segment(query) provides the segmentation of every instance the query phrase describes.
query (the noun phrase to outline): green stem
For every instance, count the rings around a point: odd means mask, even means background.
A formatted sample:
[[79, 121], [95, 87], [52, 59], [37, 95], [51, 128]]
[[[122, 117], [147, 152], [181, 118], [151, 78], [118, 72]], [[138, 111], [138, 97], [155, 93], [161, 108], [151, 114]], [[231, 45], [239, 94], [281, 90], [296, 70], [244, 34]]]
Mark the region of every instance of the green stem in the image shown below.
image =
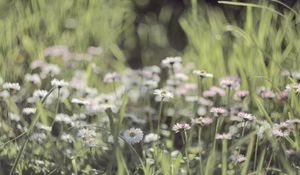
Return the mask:
[[163, 99], [162, 97], [160, 104], [159, 113], [158, 118], [157, 133], [159, 136], [160, 134], [160, 129], [161, 121], [163, 117], [162, 113], [163, 107]]
[[141, 164], [144, 171], [146, 170], [145, 164], [144, 163], [140, 156], [137, 152], [135, 148], [130, 144], [127, 142], [130, 147], [132, 150], [137, 156]]
[[188, 146], [187, 141], [188, 139], [186, 131], [182, 132], [184, 133], [184, 135], [180, 134], [182, 135], [182, 139], [184, 144], [184, 149], [186, 158], [186, 162], [188, 173], [190, 175], [191, 175], [190, 168], [189, 158], [188, 153], [188, 149], [187, 151]]
[[255, 148], [254, 161], [254, 171], [256, 171], [256, 166], [257, 158], [257, 154], [259, 141], [259, 137], [257, 135], [256, 137], [256, 141]]
[[213, 139], [213, 150], [215, 150], [216, 146], [216, 136], [218, 132], [219, 122], [219, 118], [217, 118], [217, 122], [215, 130], [214, 138]]
[[[200, 174], [203, 174], [202, 165], [202, 157], [201, 153], [202, 151], [202, 147], [199, 153], [199, 168]], [[198, 147], [200, 147], [201, 143], [201, 137], [202, 129], [203, 128], [199, 127], [198, 132]]]
[[226, 175], [227, 173], [227, 141], [228, 140], [224, 139], [222, 141], [222, 175]]

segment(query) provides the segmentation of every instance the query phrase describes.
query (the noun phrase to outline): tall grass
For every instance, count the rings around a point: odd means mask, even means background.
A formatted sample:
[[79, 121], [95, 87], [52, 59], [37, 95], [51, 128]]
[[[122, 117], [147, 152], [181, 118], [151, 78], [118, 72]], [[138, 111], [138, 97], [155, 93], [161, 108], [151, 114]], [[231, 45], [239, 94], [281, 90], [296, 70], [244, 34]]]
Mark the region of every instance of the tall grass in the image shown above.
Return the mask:
[[[15, 81], [24, 85], [20, 93], [11, 97], [1, 97], [0, 107], [2, 114], [0, 129], [3, 134], [0, 139], [0, 174], [44, 174], [72, 174], [143, 174], [147, 175], [158, 174], [266, 174], [270, 173], [287, 174], [299, 174], [299, 152], [300, 148], [299, 125], [287, 136], [279, 138], [265, 132], [262, 139], [259, 134], [259, 126], [268, 126], [273, 128], [279, 123], [287, 120], [299, 119], [299, 94], [290, 92], [286, 101], [263, 99], [257, 93], [257, 88], [263, 86], [277, 93], [285, 89], [287, 84], [297, 84], [295, 77], [284, 78], [281, 75], [284, 70], [299, 71], [300, 60], [299, 55], [300, 46], [298, 6], [290, 7], [278, 0], [247, 3], [226, 1], [218, 1], [225, 8], [242, 9], [240, 21], [225, 14], [222, 10], [205, 5], [202, 1], [192, 0], [189, 7], [180, 18], [179, 22], [187, 37], [188, 43], [183, 53], [179, 53], [167, 45], [166, 31], [160, 23], [168, 23], [172, 9], [166, 7], [161, 9], [161, 13], [154, 23], [149, 16], [137, 29], [136, 34], [144, 45], [151, 39], [160, 48], [168, 47], [165, 51], [171, 55], [181, 54], [183, 58], [183, 65], [193, 63], [194, 67], [183, 66], [182, 70], [189, 78], [188, 82], [196, 84], [195, 96], [198, 100], [209, 87], [218, 85], [218, 78], [230, 75], [240, 77], [240, 89], [247, 89], [251, 94], [241, 103], [243, 110], [255, 115], [258, 122], [248, 128], [244, 126], [233, 139], [219, 141], [215, 139], [217, 134], [228, 131], [231, 125], [229, 119], [220, 117], [209, 127], [203, 126], [176, 133], [171, 130], [175, 122], [188, 122], [197, 115], [196, 102], [192, 105], [185, 101], [185, 96], [176, 95], [169, 103], [156, 102], [152, 91], [145, 91], [143, 74], [134, 71], [135, 76], [122, 82], [114, 81], [111, 85], [102, 81], [106, 73], [116, 71], [125, 76], [134, 72], [127, 69], [126, 61], [128, 54], [127, 48], [133, 47], [136, 41], [127, 36], [132, 35], [136, 17], [134, 2], [125, 0], [49, 1], [45, 0], [33, 1], [12, 1], [6, 0], [0, 2], [0, 56], [1, 86], [4, 82]], [[48, 89], [50, 95], [50, 76], [37, 86], [30, 85], [24, 81], [24, 74], [38, 72], [30, 68], [30, 63], [38, 59], [60, 66], [63, 70], [57, 77], [68, 80], [73, 78], [75, 70], [82, 70], [87, 78], [85, 84], [98, 90], [97, 94], [88, 98], [92, 102], [99, 98], [107, 100], [105, 110], [93, 114], [71, 103], [70, 97], [87, 98], [86, 94], [73, 89], [69, 91], [68, 97], [64, 97], [59, 90], [56, 104], [41, 104], [47, 101], [32, 105], [39, 110], [31, 124], [27, 124], [20, 110], [30, 105], [26, 100], [32, 93], [34, 89]], [[85, 114], [86, 125], [79, 127], [96, 131], [95, 143], [85, 142], [90, 137], [81, 139], [76, 134], [79, 126], [59, 127], [74, 137], [70, 143], [60, 142], [61, 132], [55, 137], [47, 128], [52, 126], [58, 113], [65, 113], [71, 116]], [[99, 46], [104, 50], [101, 55], [93, 56], [92, 61], [74, 61], [75, 67], [66, 67], [61, 57], [48, 57], [44, 55], [44, 49], [54, 45], [68, 45], [73, 53], [85, 53], [90, 46]], [[122, 132], [131, 127], [142, 128], [145, 135], [154, 132], [160, 136], [160, 140], [152, 143], [140, 142], [136, 144], [128, 143]], [[225, 106], [228, 111], [236, 104], [233, 99], [233, 91], [226, 89], [225, 96], [212, 99], [214, 106]], [[167, 54], [142, 47], [142, 61], [147, 64], [158, 63], [160, 58], [154, 56]], [[159, 87], [168, 86], [168, 81], [176, 80], [176, 70], [172, 69], [162, 71]], [[205, 69], [214, 75], [213, 79], [203, 81], [190, 73], [190, 69]], [[30, 137], [35, 131], [44, 129], [38, 128], [38, 123], [43, 125], [47, 140], [41, 143], [32, 141]], [[21, 118], [18, 125], [9, 120], [9, 112], [19, 114]], [[237, 163], [232, 159], [232, 155], [243, 154], [245, 160]], [[207, 107], [206, 117], [214, 118]], [[295, 151], [296, 158], [287, 154], [291, 150]], [[170, 88], [175, 94], [178, 86], [174, 85]], [[18, 133], [21, 127], [25, 133]]]

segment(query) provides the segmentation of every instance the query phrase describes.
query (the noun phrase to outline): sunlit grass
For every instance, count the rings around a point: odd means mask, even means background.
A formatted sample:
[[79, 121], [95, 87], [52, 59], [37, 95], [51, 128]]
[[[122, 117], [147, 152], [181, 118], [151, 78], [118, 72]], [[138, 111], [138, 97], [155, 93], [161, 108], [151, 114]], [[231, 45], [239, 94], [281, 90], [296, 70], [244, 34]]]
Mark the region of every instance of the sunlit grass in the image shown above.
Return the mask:
[[[164, 30], [160, 24], [169, 22], [172, 9], [165, 7], [154, 23], [150, 17], [138, 27], [137, 33], [132, 32], [136, 16], [133, 2], [116, 0], [54, 1], [41, 0], [39, 1], [1, 1], [0, 6], [0, 51], [1, 84], [0, 99], [1, 120], [0, 125], [0, 174], [143, 174], [147, 175], [160, 174], [244, 174], [298, 174], [300, 169], [299, 158], [300, 145], [299, 128], [299, 67], [300, 63], [299, 54], [300, 47], [298, 6], [290, 7], [278, 0], [247, 3], [242, 2], [218, 1], [224, 8], [243, 9], [240, 21], [218, 9], [194, 0], [178, 20], [189, 42], [181, 54], [168, 45]], [[151, 40], [163, 53], [141, 47], [141, 58], [145, 65], [138, 70], [130, 69], [126, 61], [130, 49], [138, 42], [130, 36], [137, 34], [142, 45]], [[25, 79], [25, 74], [37, 74], [42, 82], [30, 82]], [[55, 78], [66, 81], [66, 87], [60, 87], [50, 82]], [[2, 85], [8, 82], [17, 82], [22, 86], [20, 91], [10, 84], [10, 89]], [[38, 89], [47, 90], [42, 97], [33, 96]], [[240, 89], [247, 92], [244, 97], [236, 96]], [[35, 112], [24, 113], [24, 108], [36, 108]], [[170, 58], [159, 58], [167, 53]], [[125, 131], [131, 132], [125, 136]], [[181, 55], [182, 59], [174, 55]], [[158, 67], [151, 67], [154, 63]]]

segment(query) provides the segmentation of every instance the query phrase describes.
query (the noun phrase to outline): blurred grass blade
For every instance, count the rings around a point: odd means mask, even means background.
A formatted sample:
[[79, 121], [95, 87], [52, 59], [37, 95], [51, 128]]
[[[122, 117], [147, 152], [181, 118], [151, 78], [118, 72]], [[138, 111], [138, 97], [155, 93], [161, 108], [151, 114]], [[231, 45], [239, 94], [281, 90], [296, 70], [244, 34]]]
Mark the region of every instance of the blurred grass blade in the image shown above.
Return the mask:
[[255, 141], [255, 135], [253, 135], [250, 140], [250, 142], [248, 146], [246, 157], [246, 160], [243, 166], [242, 173], [240, 174], [245, 175], [246, 175], [248, 170], [251, 159], [253, 152], [254, 145]]
[[233, 5], [237, 6], [252, 7], [264, 9], [268, 10], [277, 14], [283, 17], [285, 16], [283, 14], [279, 12], [274, 9], [267, 6], [257, 4], [251, 3], [238, 2], [222, 1], [218, 1], [219, 4]]
[[[27, 135], [27, 137], [25, 141], [22, 146], [22, 147], [17, 156], [17, 158], [16, 158], [12, 168], [10, 172], [10, 175], [13, 175], [17, 166], [22, 155], [26, 147], [29, 140], [30, 136], [32, 133], [36, 124], [38, 121], [40, 116], [39, 113], [35, 116], [35, 117], [31, 124], [30, 125], [27, 131], [26, 137]], [[48, 97], [53, 91], [56, 88], [52, 88], [46, 95], [41, 102], [42, 102], [42, 104], [45, 102]]]

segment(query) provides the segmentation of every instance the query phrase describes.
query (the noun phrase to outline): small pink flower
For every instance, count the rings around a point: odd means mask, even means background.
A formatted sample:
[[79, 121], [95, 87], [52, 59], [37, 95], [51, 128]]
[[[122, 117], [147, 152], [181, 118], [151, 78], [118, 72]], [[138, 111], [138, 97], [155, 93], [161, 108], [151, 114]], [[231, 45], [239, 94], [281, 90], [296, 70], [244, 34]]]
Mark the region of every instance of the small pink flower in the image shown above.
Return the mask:
[[245, 90], [238, 90], [240, 91], [236, 91], [234, 95], [234, 99], [240, 101], [238, 100], [242, 100], [249, 95], [249, 91]]
[[173, 126], [172, 130], [176, 132], [177, 133], [181, 131], [183, 131], [191, 129], [191, 126], [189, 124], [185, 123], [177, 123]]
[[192, 121], [193, 126], [194, 125], [198, 125], [205, 126], [210, 125], [213, 121], [214, 120], [208, 117], [201, 117], [199, 118], [193, 118]]
[[228, 113], [228, 112], [225, 108], [221, 107], [212, 107], [210, 110], [210, 112], [215, 114], [216, 116], [227, 115]]
[[240, 86], [240, 79], [236, 77], [225, 77], [221, 79], [220, 80], [219, 82], [221, 87], [226, 88], [236, 89], [237, 88]]

